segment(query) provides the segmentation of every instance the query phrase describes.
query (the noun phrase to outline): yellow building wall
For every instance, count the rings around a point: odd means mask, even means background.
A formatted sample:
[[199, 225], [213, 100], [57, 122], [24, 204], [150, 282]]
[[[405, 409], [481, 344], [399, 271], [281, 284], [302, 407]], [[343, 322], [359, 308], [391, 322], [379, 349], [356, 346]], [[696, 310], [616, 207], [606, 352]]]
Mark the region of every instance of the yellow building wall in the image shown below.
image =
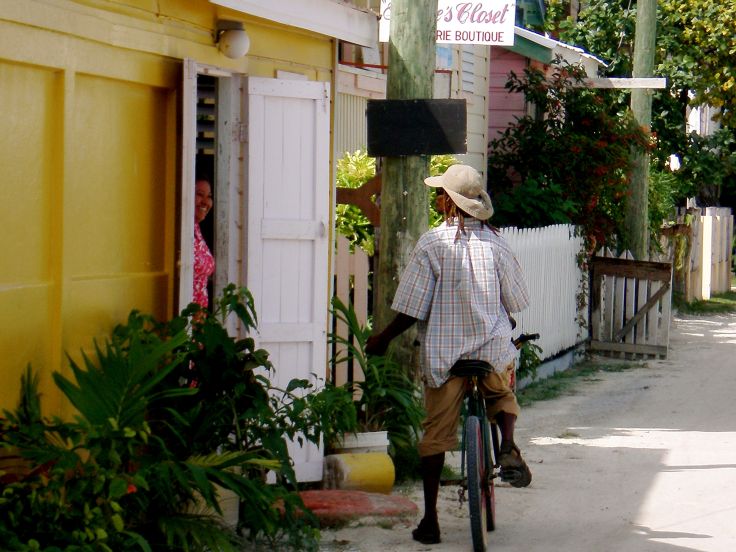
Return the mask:
[[[52, 371], [68, 372], [66, 353], [79, 360], [81, 350], [92, 351], [94, 340], [102, 341], [134, 308], [164, 318], [173, 315], [176, 243], [176, 223], [179, 155], [178, 110], [182, 58], [240, 73], [274, 78], [278, 71], [302, 73], [312, 80], [332, 80], [333, 40], [219, 8], [203, 1], [173, 0], [82, 1], [48, 0], [0, 0], [0, 116], [5, 128], [0, 137], [0, 204], [3, 209], [0, 254], [0, 410], [16, 406], [20, 375], [29, 362], [40, 374], [46, 414], [68, 414], [68, 408], [50, 378]], [[242, 60], [231, 60], [219, 54], [212, 39], [217, 18], [243, 20], [251, 38], [251, 52]]]
[[44, 337], [52, 335], [54, 325], [52, 304], [56, 290], [52, 282], [56, 259], [52, 252], [55, 232], [59, 228], [53, 212], [56, 201], [54, 183], [60, 168], [59, 148], [61, 81], [60, 75], [54, 71], [0, 62], [0, 112], [5, 124], [4, 132], [0, 133], [0, 204], [5, 206], [2, 218], [4, 231], [0, 235], [0, 345], [0, 362], [4, 364], [0, 389], [5, 407], [9, 397], [17, 397], [20, 371], [29, 361], [35, 366], [48, 366], [51, 360], [51, 342]]

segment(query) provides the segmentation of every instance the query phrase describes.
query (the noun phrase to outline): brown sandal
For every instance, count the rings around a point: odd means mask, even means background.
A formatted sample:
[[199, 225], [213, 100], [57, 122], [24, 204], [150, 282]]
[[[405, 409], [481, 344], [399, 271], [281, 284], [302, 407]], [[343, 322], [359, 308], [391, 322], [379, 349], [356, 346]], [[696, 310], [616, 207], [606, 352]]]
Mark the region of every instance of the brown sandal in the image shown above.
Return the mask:
[[517, 488], [528, 486], [531, 482], [532, 478], [531, 472], [521, 455], [519, 448], [513, 442], [502, 444], [499, 456], [499, 465], [501, 466], [500, 475], [502, 480]]

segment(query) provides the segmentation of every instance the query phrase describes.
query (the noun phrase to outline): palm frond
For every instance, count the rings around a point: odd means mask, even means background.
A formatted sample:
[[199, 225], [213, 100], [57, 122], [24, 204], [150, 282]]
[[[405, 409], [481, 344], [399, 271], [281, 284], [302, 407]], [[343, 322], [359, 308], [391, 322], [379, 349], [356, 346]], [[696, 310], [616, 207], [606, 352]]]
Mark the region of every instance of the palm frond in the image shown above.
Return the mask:
[[30, 425], [42, 421], [39, 387], [39, 377], [38, 373], [33, 371], [29, 363], [21, 377], [21, 392], [18, 406], [16, 410], [16, 415], [18, 423], [24, 425]]
[[167, 537], [166, 545], [169, 550], [182, 550], [192, 552], [237, 552], [242, 549], [242, 543], [233, 530], [225, 526], [221, 519], [213, 515], [191, 514], [179, 514], [159, 519], [159, 527]]
[[[182, 331], [168, 340], [155, 342], [145, 341], [134, 335], [127, 344], [115, 339], [106, 343], [104, 350], [95, 342], [96, 364], [83, 352], [84, 369], [68, 357], [76, 384], [57, 371], [53, 375], [54, 380], [83, 418], [96, 427], [110, 422], [120, 428], [129, 427], [138, 427], [143, 423], [145, 412], [151, 400], [151, 390], [176, 367], [182, 358], [176, 357], [170, 358], [174, 350], [188, 339], [186, 332]], [[156, 395], [156, 400], [183, 393], [178, 389], [171, 389]]]
[[276, 470], [280, 469], [281, 463], [279, 460], [260, 457], [256, 451], [223, 451], [222, 453], [214, 452], [207, 455], [193, 455], [187, 459], [187, 463], [196, 466], [204, 468], [209, 468], [228, 469], [233, 467], [250, 466]]

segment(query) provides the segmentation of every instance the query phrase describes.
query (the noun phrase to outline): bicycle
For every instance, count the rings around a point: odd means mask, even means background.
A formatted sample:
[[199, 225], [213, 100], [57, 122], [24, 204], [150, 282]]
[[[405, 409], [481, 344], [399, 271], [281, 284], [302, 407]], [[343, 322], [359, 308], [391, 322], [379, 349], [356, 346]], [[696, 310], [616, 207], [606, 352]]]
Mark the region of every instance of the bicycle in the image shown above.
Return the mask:
[[[469, 506], [471, 533], [474, 552], [485, 552], [487, 544], [487, 533], [495, 529], [495, 479], [501, 476], [501, 469], [498, 462], [500, 446], [499, 431], [494, 419], [488, 423], [485, 403], [478, 385], [478, 379], [494, 369], [488, 362], [473, 360], [463, 360], [457, 362], [450, 371], [452, 375], [466, 378], [467, 384], [465, 395], [466, 408], [463, 423], [463, 432], [461, 450], [461, 480], [443, 481], [444, 485], [460, 482], [461, 488], [459, 495], [462, 503], [467, 490], [467, 501]], [[512, 342], [519, 350], [524, 342], [540, 338], [539, 334], [522, 334]], [[510, 482], [515, 478], [515, 473], [504, 473], [503, 481]]]

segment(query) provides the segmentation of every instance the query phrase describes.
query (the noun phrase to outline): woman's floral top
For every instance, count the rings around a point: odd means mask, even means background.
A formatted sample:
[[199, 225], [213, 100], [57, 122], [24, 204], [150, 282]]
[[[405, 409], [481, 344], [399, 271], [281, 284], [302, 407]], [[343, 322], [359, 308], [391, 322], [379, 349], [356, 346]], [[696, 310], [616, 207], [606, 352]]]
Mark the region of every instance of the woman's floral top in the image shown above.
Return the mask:
[[204, 308], [208, 308], [208, 298], [207, 285], [209, 276], [212, 275], [215, 269], [215, 263], [214, 258], [207, 244], [202, 235], [199, 224], [195, 224], [194, 237], [194, 264], [193, 287], [193, 301]]

